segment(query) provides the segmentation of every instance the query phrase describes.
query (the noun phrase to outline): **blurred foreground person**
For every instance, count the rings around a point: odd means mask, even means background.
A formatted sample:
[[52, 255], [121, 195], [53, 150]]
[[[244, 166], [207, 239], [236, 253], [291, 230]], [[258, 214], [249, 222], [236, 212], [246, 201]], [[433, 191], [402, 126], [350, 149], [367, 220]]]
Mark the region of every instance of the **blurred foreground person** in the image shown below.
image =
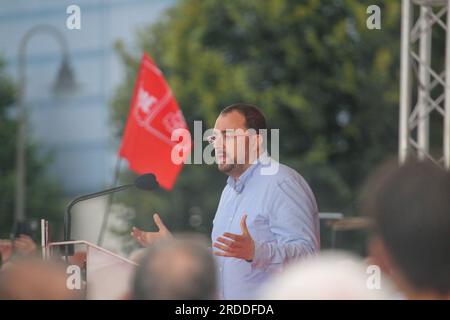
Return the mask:
[[14, 239], [14, 241], [7, 239], [0, 239], [0, 270], [5, 267], [7, 267], [11, 260], [14, 256], [31, 256], [37, 252], [37, 248], [36, 244], [30, 236], [22, 234], [20, 236]]
[[131, 297], [132, 299], [145, 300], [158, 300], [162, 299], [173, 300], [203, 300], [216, 298], [216, 273], [214, 259], [206, 244], [206, 240], [199, 236], [185, 236], [162, 239], [147, 249], [146, 254], [139, 259], [140, 264], [136, 271]]
[[66, 285], [67, 276], [63, 265], [55, 262], [41, 260], [36, 258], [22, 258], [16, 260], [6, 268], [0, 272], [0, 300], [56, 300], [77, 299], [81, 298], [79, 290], [69, 290]]
[[390, 299], [392, 296], [390, 286], [386, 279], [375, 279], [381, 274], [374, 271], [360, 259], [352, 255], [342, 252], [335, 252], [329, 251], [303, 261], [291, 265], [282, 273], [274, 277], [261, 291], [261, 298], [271, 300], [359, 300]]
[[384, 270], [408, 299], [450, 299], [450, 173], [430, 162], [419, 162], [411, 160], [400, 167], [395, 163], [389, 163], [380, 168], [369, 181], [363, 200], [363, 208], [369, 216], [373, 218], [375, 226], [374, 230], [375, 234], [369, 248], [372, 260]]

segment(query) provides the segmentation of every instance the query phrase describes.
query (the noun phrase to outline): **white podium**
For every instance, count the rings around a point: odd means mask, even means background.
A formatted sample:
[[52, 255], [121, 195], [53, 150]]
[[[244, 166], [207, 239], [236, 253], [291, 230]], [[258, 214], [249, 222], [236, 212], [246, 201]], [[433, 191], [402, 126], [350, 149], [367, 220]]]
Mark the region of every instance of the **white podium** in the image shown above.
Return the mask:
[[52, 250], [67, 245], [73, 245], [77, 248], [85, 246], [85, 250], [76, 250], [77, 253], [85, 254], [86, 290], [86, 298], [90, 300], [107, 299], [123, 299], [129, 293], [128, 291], [131, 286], [132, 276], [134, 273], [137, 264], [130, 260], [120, 256], [110, 251], [89, 242], [82, 240], [77, 241], [51, 242], [46, 243], [43, 252], [44, 258], [52, 256]]

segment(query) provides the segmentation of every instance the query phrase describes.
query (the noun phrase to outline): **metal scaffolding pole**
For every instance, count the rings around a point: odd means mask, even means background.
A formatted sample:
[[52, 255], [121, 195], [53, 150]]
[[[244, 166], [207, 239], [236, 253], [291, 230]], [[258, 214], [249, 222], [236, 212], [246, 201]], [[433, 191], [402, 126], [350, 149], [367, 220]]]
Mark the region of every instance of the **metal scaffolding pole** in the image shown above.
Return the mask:
[[418, 153], [418, 158], [424, 161], [429, 153], [429, 115], [427, 111], [428, 99], [430, 96], [430, 74], [428, 70], [431, 68], [431, 40], [432, 28], [427, 28], [427, 26], [430, 22], [430, 18], [429, 11], [432, 9], [428, 6], [422, 6], [420, 9], [420, 26], [421, 30], [419, 48], [419, 56], [421, 60], [418, 72], [418, 96], [417, 103], [418, 115], [421, 120], [417, 123]]
[[[401, 51], [400, 78], [399, 143], [399, 160], [402, 164], [408, 157], [414, 156], [421, 160], [428, 159], [450, 170], [450, 31], [448, 27], [450, 19], [449, 0], [402, 0]], [[445, 53], [445, 62], [442, 70], [438, 71], [434, 70], [431, 63], [432, 59], [432, 36], [434, 28], [442, 28], [445, 33], [446, 48]], [[438, 130], [430, 125], [430, 114], [441, 116], [443, 121], [443, 137], [442, 148], [431, 150], [430, 130]], [[413, 95], [412, 87], [414, 79], [417, 84], [417, 94]], [[418, 97], [413, 101], [414, 96]]]
[[[444, 148], [444, 166], [448, 171], [450, 168], [450, 86], [449, 88], [450, 83], [446, 82], [445, 91], [445, 103], [444, 126], [444, 130], [443, 134], [444, 134], [443, 140]], [[445, 72], [445, 79], [450, 79], [450, 33], [447, 29], [446, 36], [446, 41]], [[450, 20], [450, 10], [447, 10], [447, 24]], [[448, 7], [450, 4], [447, 4]]]
[[407, 158], [409, 148], [408, 140], [409, 134], [408, 117], [410, 112], [411, 98], [411, 60], [409, 52], [409, 38], [412, 22], [412, 8], [410, 0], [402, 0], [402, 11], [401, 34], [401, 53], [400, 76], [400, 105], [399, 128], [399, 159], [402, 164]]

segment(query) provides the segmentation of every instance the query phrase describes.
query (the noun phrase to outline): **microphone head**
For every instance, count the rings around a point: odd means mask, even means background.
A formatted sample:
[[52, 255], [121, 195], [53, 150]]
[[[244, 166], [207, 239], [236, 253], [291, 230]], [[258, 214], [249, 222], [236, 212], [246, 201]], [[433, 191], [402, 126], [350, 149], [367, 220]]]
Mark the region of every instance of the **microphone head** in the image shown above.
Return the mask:
[[141, 175], [135, 179], [134, 185], [138, 188], [142, 190], [148, 190], [150, 191], [158, 188], [159, 184], [156, 179], [155, 175], [151, 173]]

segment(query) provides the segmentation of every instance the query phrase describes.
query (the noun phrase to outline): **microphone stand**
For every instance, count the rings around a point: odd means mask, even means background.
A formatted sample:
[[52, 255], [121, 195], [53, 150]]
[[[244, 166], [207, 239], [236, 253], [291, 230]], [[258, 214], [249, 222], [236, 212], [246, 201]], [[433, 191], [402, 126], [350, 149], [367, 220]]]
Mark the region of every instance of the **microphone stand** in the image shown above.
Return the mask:
[[[73, 206], [79, 202], [90, 199], [105, 195], [112, 193], [118, 192], [129, 188], [135, 186], [135, 184], [129, 184], [120, 186], [108, 189], [98, 192], [90, 194], [80, 196], [71, 201], [68, 205], [65, 212], [64, 221], [64, 241], [71, 241], [71, 210]], [[67, 262], [69, 257], [74, 255], [74, 244], [68, 244], [61, 247]]]

